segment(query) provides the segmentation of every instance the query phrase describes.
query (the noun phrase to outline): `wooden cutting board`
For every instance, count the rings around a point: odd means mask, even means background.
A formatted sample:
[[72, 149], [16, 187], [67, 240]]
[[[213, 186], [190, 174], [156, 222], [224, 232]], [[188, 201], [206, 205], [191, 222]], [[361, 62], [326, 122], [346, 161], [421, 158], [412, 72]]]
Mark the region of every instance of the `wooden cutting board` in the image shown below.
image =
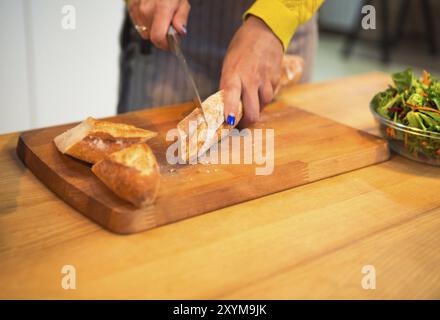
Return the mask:
[[99, 181], [90, 170], [90, 165], [59, 153], [52, 141], [54, 137], [76, 124], [71, 124], [29, 131], [21, 134], [17, 147], [17, 153], [26, 166], [50, 189], [66, 202], [91, 219], [113, 232], [127, 234], [138, 232], [195, 216], [228, 206], [267, 195], [297, 186], [384, 161], [389, 158], [389, 150], [386, 142], [376, 137], [311, 113], [279, 103], [275, 103], [265, 108], [259, 124], [254, 127], [264, 130], [274, 128], [274, 169], [271, 175], [256, 175], [254, 170], [262, 165], [223, 164], [169, 165], [164, 154], [171, 143], [165, 141], [166, 132], [177, 124], [192, 108], [191, 104], [180, 105], [124, 114], [107, 120], [130, 124], [143, 128], [159, 132], [158, 136], [149, 142], [160, 164], [162, 177], [159, 195], [155, 204], [143, 209], [138, 209], [116, 196]]

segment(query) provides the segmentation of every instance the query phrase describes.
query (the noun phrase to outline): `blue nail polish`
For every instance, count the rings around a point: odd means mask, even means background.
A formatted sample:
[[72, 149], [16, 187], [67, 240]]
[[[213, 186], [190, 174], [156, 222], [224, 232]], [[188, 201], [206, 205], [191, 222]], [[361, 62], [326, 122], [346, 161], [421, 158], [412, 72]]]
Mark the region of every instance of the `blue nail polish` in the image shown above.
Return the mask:
[[187, 28], [185, 24], [184, 26], [183, 24], [182, 29], [185, 35], [187, 34]]
[[235, 123], [235, 117], [233, 113], [229, 113], [231, 114], [228, 114], [227, 120], [227, 124], [231, 126], [233, 126]]

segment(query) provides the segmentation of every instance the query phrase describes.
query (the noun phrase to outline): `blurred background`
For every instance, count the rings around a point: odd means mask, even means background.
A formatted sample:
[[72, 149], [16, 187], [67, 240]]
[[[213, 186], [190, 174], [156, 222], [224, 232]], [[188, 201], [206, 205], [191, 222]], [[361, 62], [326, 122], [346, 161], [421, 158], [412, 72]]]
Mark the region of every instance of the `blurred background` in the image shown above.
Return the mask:
[[[0, 39], [2, 46], [0, 53], [0, 133], [29, 129], [82, 120], [88, 116], [103, 117], [116, 114], [118, 87], [119, 36], [124, 14], [123, 0], [0, 0]], [[440, 23], [434, 14], [440, 12], [440, 0], [326, 0], [319, 13], [320, 39], [312, 81], [322, 81], [372, 71], [395, 72], [411, 67], [420, 74], [424, 68], [440, 76]], [[376, 10], [376, 30], [361, 29], [361, 8], [366, 5], [373, 5]], [[76, 13], [75, 29], [64, 29], [62, 23], [66, 7]]]

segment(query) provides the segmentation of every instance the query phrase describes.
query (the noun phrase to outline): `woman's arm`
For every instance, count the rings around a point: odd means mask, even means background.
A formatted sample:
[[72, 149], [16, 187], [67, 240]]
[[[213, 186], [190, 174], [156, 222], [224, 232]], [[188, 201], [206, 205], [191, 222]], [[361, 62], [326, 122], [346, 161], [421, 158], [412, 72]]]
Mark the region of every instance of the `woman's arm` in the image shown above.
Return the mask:
[[308, 21], [314, 14], [322, 4], [324, 0], [257, 0], [248, 11], [245, 12], [244, 17], [244, 21], [250, 15], [254, 15], [264, 21], [267, 25], [281, 41], [285, 50], [298, 27]]
[[243, 103], [243, 116], [241, 125], [246, 126], [258, 120], [261, 107], [272, 101], [281, 73], [281, 67], [283, 55], [298, 26], [306, 22], [322, 4], [323, 0], [257, 0], [254, 4], [244, 15], [245, 21], [234, 36], [229, 46], [223, 65], [220, 83], [220, 88], [224, 90], [224, 114], [226, 121], [230, 122], [238, 112], [237, 108], [241, 99]]

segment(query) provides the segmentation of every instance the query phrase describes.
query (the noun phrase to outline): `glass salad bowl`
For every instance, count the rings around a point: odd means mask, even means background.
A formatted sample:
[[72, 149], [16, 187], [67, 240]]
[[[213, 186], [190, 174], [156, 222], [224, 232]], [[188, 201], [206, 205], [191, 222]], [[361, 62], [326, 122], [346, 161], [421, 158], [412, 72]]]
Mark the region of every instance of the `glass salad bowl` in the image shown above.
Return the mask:
[[370, 104], [370, 109], [374, 117], [378, 123], [381, 135], [387, 140], [391, 149], [395, 152], [409, 159], [436, 166], [440, 166], [440, 133], [432, 132], [410, 127], [385, 118], [378, 114], [372, 104]]

